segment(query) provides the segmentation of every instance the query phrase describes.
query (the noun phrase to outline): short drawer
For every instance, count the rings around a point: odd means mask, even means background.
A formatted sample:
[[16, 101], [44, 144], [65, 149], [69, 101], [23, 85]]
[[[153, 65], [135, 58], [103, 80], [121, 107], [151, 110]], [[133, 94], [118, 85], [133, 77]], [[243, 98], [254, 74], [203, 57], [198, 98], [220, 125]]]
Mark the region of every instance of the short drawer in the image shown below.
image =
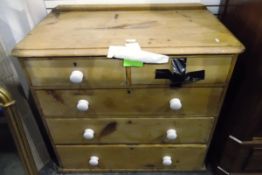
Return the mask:
[[[89, 171], [106, 171], [111, 170], [126, 171], [161, 170], [175, 170], [180, 171], [201, 170], [204, 165], [203, 165], [206, 149], [206, 145], [169, 145], [163, 146], [157, 145], [149, 146], [145, 145], [137, 146], [112, 145], [104, 146], [99, 145], [89, 146], [66, 146], [60, 145], [56, 147], [62, 163], [62, 168], [66, 171], [82, 171], [80, 170]], [[171, 165], [167, 165], [168, 162]]]
[[108, 144], [130, 144], [157, 143], [159, 144], [164, 143], [207, 143], [213, 124], [213, 118], [164, 118], [141, 118], [137, 119], [131, 118], [117, 118], [119, 119], [113, 118], [101, 119], [47, 119], [48, 127], [55, 144], [101, 144], [99, 143]]
[[[32, 59], [27, 59], [22, 62], [29, 77], [31, 82], [32, 86], [41, 87], [45, 87], [66, 88], [81, 88], [116, 87], [124, 87], [126, 84], [126, 74], [125, 69], [122, 65], [122, 61], [103, 58], [93, 58], [88, 58], [59, 58], [54, 59], [50, 58], [42, 59], [38, 58]], [[76, 70], [82, 72], [83, 76], [82, 81], [78, 83], [74, 83], [70, 81], [70, 77], [73, 71]], [[79, 76], [78, 74], [74, 76]]]
[[[191, 72], [196, 71], [205, 70], [205, 79], [203, 80], [187, 84], [188, 85], [190, 86], [194, 86], [198, 84], [202, 85], [205, 84], [222, 84], [227, 83], [229, 73], [232, 62], [232, 56], [218, 55], [210, 55], [208, 56], [190, 56], [170, 57], [173, 58], [187, 58], [186, 67], [187, 72]], [[171, 60], [170, 58], [169, 63], [165, 64], [146, 64], [142, 67], [136, 68], [137, 67], [131, 68], [131, 70], [132, 84], [136, 85], [137, 84], [145, 84], [170, 84], [170, 81], [165, 79], [155, 79], [155, 71], [158, 69], [165, 69], [172, 70], [171, 67]]]
[[[126, 116], [137, 117], [137, 115], [162, 115], [169, 116], [182, 115], [193, 115], [212, 116], [217, 115], [218, 108], [220, 103], [223, 88], [180, 88], [176, 89], [164, 88], [150, 88], [146, 89], [140, 88], [142, 89], [135, 89], [131, 90], [125, 89], [119, 89], [75, 90], [36, 90], [35, 92], [44, 116], [49, 117], [94, 117], [104, 115], [112, 115], [121, 117]], [[179, 99], [181, 108], [174, 110], [170, 108], [170, 99]], [[81, 100], [85, 100], [86, 103], [82, 105]], [[81, 107], [85, 107], [84, 111], [79, 107], [79, 103]], [[178, 102], [173, 103], [177, 104]]]

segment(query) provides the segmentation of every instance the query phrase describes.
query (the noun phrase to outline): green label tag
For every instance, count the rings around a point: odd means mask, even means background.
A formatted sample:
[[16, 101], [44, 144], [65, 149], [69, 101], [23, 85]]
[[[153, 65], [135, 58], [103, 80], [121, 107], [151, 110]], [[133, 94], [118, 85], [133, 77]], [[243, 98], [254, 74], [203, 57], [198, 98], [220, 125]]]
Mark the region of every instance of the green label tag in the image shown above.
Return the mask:
[[143, 67], [143, 62], [139, 61], [129, 60], [128, 59], [124, 59], [123, 64], [124, 67]]

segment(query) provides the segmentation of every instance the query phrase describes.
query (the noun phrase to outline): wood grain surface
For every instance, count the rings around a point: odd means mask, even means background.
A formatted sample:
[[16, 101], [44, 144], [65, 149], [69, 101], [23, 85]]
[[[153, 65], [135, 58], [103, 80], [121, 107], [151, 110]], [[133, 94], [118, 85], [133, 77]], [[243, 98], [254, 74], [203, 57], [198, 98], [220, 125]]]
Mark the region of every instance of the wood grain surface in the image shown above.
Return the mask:
[[[63, 88], [93, 88], [126, 87], [126, 81], [125, 68], [121, 65], [123, 64], [121, 60], [109, 59], [102, 57], [91, 57], [89, 58], [65, 58], [57, 59], [53, 58], [37, 59], [27, 59], [22, 62], [27, 73], [30, 79], [32, 86], [40, 87]], [[72, 83], [69, 78], [72, 71], [77, 70], [83, 72], [84, 77], [82, 83], [76, 84]]]
[[[77, 145], [75, 146], [61, 146], [63, 145], [56, 146], [62, 161], [62, 167], [66, 172], [66, 169], [70, 170], [74, 169], [79, 171], [83, 170], [94, 171], [99, 171], [103, 170], [108, 172], [111, 170], [118, 171], [116, 170], [125, 171], [158, 170], [177, 170], [181, 171], [184, 170], [189, 171], [202, 169], [206, 147], [205, 145], [199, 145], [194, 145], [132, 145], [120, 145], [98, 146], [100, 145], [88, 146]], [[88, 164], [89, 158], [94, 155], [100, 158], [99, 166], [93, 167]], [[162, 166], [162, 157], [168, 155], [172, 157], [173, 163], [171, 166]]]
[[111, 10], [109, 7], [108, 10], [94, 11], [86, 9], [72, 11], [62, 11], [56, 10], [51, 13], [41, 22], [33, 30], [24, 40], [17, 45], [13, 51], [13, 55], [18, 57], [47, 56], [83, 56], [106, 55], [109, 45], [123, 45], [127, 39], [132, 38], [136, 39], [144, 50], [165, 54], [222, 54], [229, 53], [233, 54], [242, 52], [244, 47], [219, 21], [215, 16], [203, 8], [183, 10], [175, 9], [166, 9], [161, 7], [157, 10], [152, 10], [148, 9], [140, 10]]
[[[55, 143], [56, 144], [125, 144], [142, 144], [146, 143], [150, 144], [155, 143], [159, 144], [164, 143], [164, 144], [173, 143], [185, 144], [186, 143], [207, 143], [209, 136], [210, 131], [213, 125], [213, 118], [174, 118], [170, 119], [164, 118], [157, 118], [153, 117], [149, 118], [120, 118], [113, 118], [85, 119], [47, 119], [48, 127]], [[90, 140], [86, 140], [83, 136], [84, 130], [88, 128], [94, 130], [95, 134], [94, 139]], [[168, 140], [166, 137], [166, 131], [169, 129], [176, 129], [178, 137], [174, 140]]]
[[[218, 85], [227, 83], [227, 79], [232, 61], [232, 56], [227, 55], [208, 55], [210, 56], [205, 55], [202, 55], [198, 56], [175, 56], [170, 58], [187, 58], [187, 64], [186, 68], [187, 72], [199, 71], [200, 70], [205, 70], [205, 79], [197, 82], [186, 84], [185, 85], [189, 86], [208, 85], [212, 85], [216, 84]], [[171, 67], [171, 59], [170, 59], [168, 64], [145, 64], [144, 67], [139, 68], [133, 67], [131, 70], [132, 84], [136, 85], [137, 84], [142, 84], [146, 85], [155, 84], [170, 84], [170, 80], [160, 79], [155, 79], [155, 70], [158, 69], [167, 69], [172, 70]]]
[[[116, 59], [110, 59], [103, 57], [83, 57], [81, 58], [51, 58], [35, 59], [37, 58], [23, 60], [22, 63], [30, 79], [32, 86], [38, 88], [76, 88], [74, 89], [83, 88], [121, 88], [134, 85], [164, 85], [169, 86], [170, 82], [169, 80], [161, 79], [155, 79], [155, 71], [158, 69], [167, 69], [171, 70], [171, 59], [170, 59], [168, 63], [162, 64], [144, 64], [144, 67], [134, 68], [127, 68], [129, 73], [130, 74], [126, 74], [126, 69], [123, 65], [123, 61]], [[186, 57], [187, 59], [187, 72], [205, 70], [205, 79], [197, 82], [186, 84], [186, 86], [211, 85], [215, 84], [219, 85], [227, 83], [227, 78], [232, 60], [232, 56], [221, 55], [223, 56], [215, 55], [203, 56], [175, 56], [170, 58], [177, 58]], [[83, 83], [75, 84], [69, 81], [70, 75], [73, 70], [80, 70], [84, 75]], [[127, 82], [128, 78], [131, 80]]]
[[[112, 115], [115, 117], [121, 117], [125, 116], [134, 117], [138, 117], [142, 115], [151, 115], [149, 116], [162, 115], [168, 117], [183, 115], [210, 116], [217, 116], [223, 88], [180, 88], [176, 89], [164, 88], [142, 88], [138, 89], [117, 89], [75, 90], [38, 90], [34, 92], [39, 102], [40, 107], [45, 117], [75, 117], [73, 118], [86, 117], [93, 118]], [[182, 109], [175, 111], [170, 109], [169, 101], [173, 98], [180, 98], [182, 105]], [[89, 103], [89, 109], [86, 111], [78, 111], [77, 104], [79, 99], [86, 99]]]
[[[209, 144], [231, 75], [238, 54], [244, 50], [243, 45], [202, 5], [197, 4], [178, 5], [159, 4], [150, 6], [146, 5], [74, 6], [66, 6], [58, 7], [51, 13], [22, 41], [17, 45], [11, 54], [20, 58], [31, 84], [32, 93], [53, 146], [59, 160], [59, 167], [63, 172], [92, 171], [184, 171], [203, 170], [206, 151]], [[141, 68], [123, 68], [121, 60], [106, 59], [107, 52], [109, 45], [124, 45], [127, 39], [136, 39], [143, 50], [164, 54], [173, 57], [187, 57], [187, 72], [202, 70], [206, 71], [205, 80], [185, 85], [179, 88], [170, 88], [168, 80], [155, 80], [155, 69], [170, 69], [170, 64], [146, 64]], [[84, 74], [84, 82], [76, 85], [69, 82], [70, 73], [74, 70], [81, 70]], [[176, 111], [170, 110], [169, 101], [173, 98], [180, 98], [183, 107]], [[169, 141], [165, 138], [166, 130], [172, 128], [176, 128], [178, 136], [176, 141]], [[95, 138], [89, 141], [83, 139], [82, 134], [87, 127], [95, 130]], [[82, 99], [89, 101], [88, 111], [83, 112], [77, 110], [77, 102]], [[162, 166], [162, 157], [167, 155], [172, 156], [173, 165], [169, 166]], [[99, 157], [99, 166], [93, 167], [88, 164], [89, 158], [94, 155]]]

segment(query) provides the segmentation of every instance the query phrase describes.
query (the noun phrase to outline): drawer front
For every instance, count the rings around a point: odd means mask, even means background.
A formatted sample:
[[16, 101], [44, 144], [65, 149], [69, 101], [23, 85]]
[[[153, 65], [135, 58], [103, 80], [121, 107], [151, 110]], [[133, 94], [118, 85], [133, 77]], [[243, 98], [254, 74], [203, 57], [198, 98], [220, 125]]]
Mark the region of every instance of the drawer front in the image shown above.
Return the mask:
[[[163, 146], [158, 145], [150, 146], [140, 145], [142, 146], [121, 146], [123, 145], [105, 146], [98, 145], [92, 146], [64, 146], [56, 146], [57, 150], [62, 162], [62, 165], [65, 170], [86, 170], [90, 171], [109, 170], [129, 170], [133, 171], [146, 170], [179, 170], [177, 171], [186, 170], [201, 170], [203, 167], [203, 163], [205, 155], [206, 150], [206, 146], [202, 145], [183, 145], [177, 146], [173, 145]], [[96, 156], [99, 158], [97, 166], [88, 165], [92, 156]], [[170, 156], [172, 163], [168, 166], [163, 164], [163, 160], [162, 160], [164, 156]]]
[[262, 147], [258, 148], [256, 148], [252, 149], [251, 153], [247, 159], [246, 164], [244, 169], [246, 170], [244, 171], [262, 171], [261, 162], [262, 164]]
[[48, 127], [55, 143], [56, 144], [88, 144], [93, 143], [97, 144], [102, 143], [106, 143], [119, 144], [124, 143], [128, 144], [158, 143], [207, 143], [213, 123], [213, 118], [173, 118], [169, 119], [161, 118], [143, 118], [135, 119], [123, 118], [119, 119], [110, 118], [106, 119], [47, 119]]
[[[99, 87], [124, 87], [126, 83], [126, 74], [125, 69], [122, 65], [122, 61], [118, 60], [107, 59], [99, 58], [85, 58], [57, 59], [53, 59], [31, 59], [23, 60], [24, 66], [30, 78], [32, 86], [43, 87], [63, 87], [61, 88], [69, 87], [73, 87], [77, 88], [86, 87], [90, 88]], [[70, 76], [73, 70], [80, 70], [83, 74], [83, 79], [81, 83], [72, 83], [70, 80]]]
[[[232, 56], [225, 56], [214, 55], [210, 56], [191, 56], [187, 57], [187, 68], [186, 66], [187, 72], [199, 71], [200, 70], [205, 70], [205, 79], [200, 81], [195, 82], [187, 85], [193, 86], [197, 84], [222, 84], [226, 83], [229, 72], [231, 65], [232, 60]], [[133, 73], [131, 75], [132, 79], [132, 84], [170, 84], [170, 81], [165, 79], [155, 79], [155, 71], [158, 69], [167, 69], [171, 70], [171, 63], [170, 59], [168, 64], [145, 64], [144, 67], [138, 68], [132, 68], [131, 72]]]
[[[206, 116], [204, 115], [212, 116], [217, 115], [218, 107], [219, 105], [223, 88], [182, 88], [178, 89], [162, 88], [151, 88], [147, 89], [135, 89], [130, 91], [126, 89], [116, 89], [108, 90], [104, 89], [96, 90], [37, 90], [36, 95], [43, 113], [47, 117], [94, 117], [104, 115], [112, 115], [120, 117], [126, 116], [137, 117], [136, 115], [162, 115], [171, 116], [183, 114], [184, 115], [199, 115]], [[174, 98], [179, 98], [183, 108], [176, 110], [171, 110], [169, 101]], [[88, 109], [85, 111], [80, 111], [77, 107], [81, 99], [88, 101]]]

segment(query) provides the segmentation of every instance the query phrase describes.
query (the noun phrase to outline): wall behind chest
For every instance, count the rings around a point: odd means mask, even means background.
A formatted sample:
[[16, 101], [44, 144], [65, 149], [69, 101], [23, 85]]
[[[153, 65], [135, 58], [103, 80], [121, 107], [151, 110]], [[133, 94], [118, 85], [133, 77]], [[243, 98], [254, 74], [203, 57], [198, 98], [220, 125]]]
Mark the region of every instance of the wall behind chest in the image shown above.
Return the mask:
[[206, 5], [207, 7], [213, 14], [218, 15], [219, 11], [220, 0], [44, 0], [46, 6], [47, 12], [50, 12], [52, 9], [53, 8], [60, 4], [109, 4], [107, 3], [114, 4], [128, 4], [155, 3], [201, 3]]

